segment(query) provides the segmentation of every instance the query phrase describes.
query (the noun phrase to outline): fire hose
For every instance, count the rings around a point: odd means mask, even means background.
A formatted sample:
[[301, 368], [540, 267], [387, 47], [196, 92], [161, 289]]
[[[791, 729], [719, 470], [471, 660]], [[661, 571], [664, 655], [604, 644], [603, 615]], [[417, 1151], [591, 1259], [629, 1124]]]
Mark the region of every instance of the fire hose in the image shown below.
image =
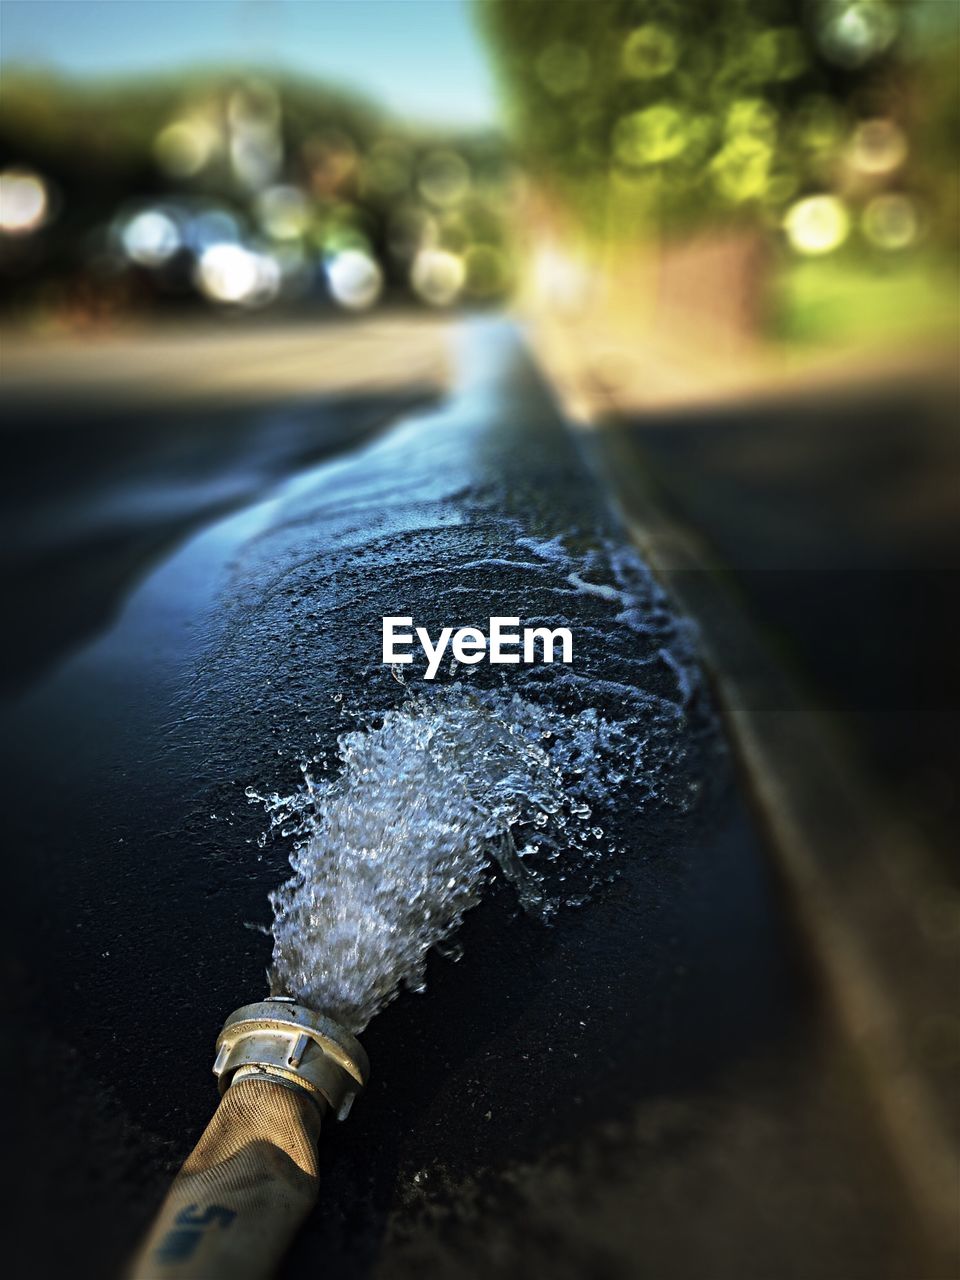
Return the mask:
[[133, 1266], [130, 1280], [260, 1280], [273, 1275], [291, 1239], [318, 1198], [317, 1144], [323, 1119], [329, 1113], [343, 1121], [370, 1076], [368, 1058], [357, 1040], [336, 1023], [286, 997], [274, 997], [239, 1008], [228, 1018], [218, 1038], [214, 1070], [222, 1097], [218, 1108], [175, 1179]]

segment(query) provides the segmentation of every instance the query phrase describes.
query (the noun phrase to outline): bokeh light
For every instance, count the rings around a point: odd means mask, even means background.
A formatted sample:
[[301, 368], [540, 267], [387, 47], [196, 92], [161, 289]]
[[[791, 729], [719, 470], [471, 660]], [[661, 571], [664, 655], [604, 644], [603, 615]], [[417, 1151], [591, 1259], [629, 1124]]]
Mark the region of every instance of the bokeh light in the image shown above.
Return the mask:
[[[370, 308], [387, 296], [410, 305], [435, 305], [503, 299], [514, 283], [509, 223], [515, 212], [516, 167], [509, 163], [506, 141], [494, 132], [399, 121], [354, 92], [283, 74], [221, 69], [112, 85], [93, 82], [80, 88], [58, 77], [27, 74], [5, 86], [0, 112], [0, 139], [15, 140], [4, 181], [1, 271], [24, 318], [52, 311], [65, 318], [107, 315], [94, 301], [110, 292], [113, 319], [122, 311], [169, 311], [206, 303], [242, 310], [264, 306]], [[29, 231], [50, 227], [30, 245]]]
[[905, 133], [890, 119], [872, 119], [860, 123], [854, 131], [850, 146], [850, 159], [855, 169], [864, 174], [872, 176], [889, 174], [899, 168], [907, 158], [908, 146]]
[[304, 193], [296, 186], [283, 184], [270, 187], [257, 196], [256, 209], [258, 218], [266, 233], [274, 239], [279, 240], [297, 239], [307, 231], [311, 218], [310, 205]]
[[27, 169], [9, 169], [0, 174], [0, 232], [13, 236], [25, 236], [37, 231], [47, 222], [50, 211], [50, 198], [47, 185], [40, 175]]
[[876, 196], [868, 202], [863, 212], [862, 225], [864, 234], [871, 243], [883, 250], [894, 251], [906, 249], [916, 241], [919, 230], [919, 219], [916, 203], [903, 193], [886, 193]]
[[815, 256], [830, 253], [844, 243], [850, 231], [850, 216], [844, 202], [834, 195], [822, 194], [801, 199], [789, 207], [784, 220], [784, 227], [790, 244], [799, 254]]
[[883, 0], [854, 0], [850, 3], [834, 0], [826, 0], [821, 5], [820, 43], [827, 58], [845, 68], [858, 68], [888, 49], [897, 35], [898, 21], [895, 11]]
[[213, 124], [204, 119], [178, 119], [161, 130], [154, 142], [154, 153], [161, 168], [174, 178], [192, 177], [208, 165], [219, 145], [219, 135]]
[[646, 80], [655, 79], [669, 74], [676, 65], [678, 57], [678, 44], [673, 34], [663, 27], [654, 23], [650, 23], [637, 28], [629, 34], [623, 46], [622, 63], [624, 73], [629, 77]]
[[135, 214], [124, 226], [121, 235], [124, 251], [131, 260], [143, 266], [156, 267], [168, 261], [180, 248], [181, 236], [176, 221], [162, 209], [148, 209]]
[[668, 102], [663, 102], [647, 108], [627, 114], [617, 121], [613, 136], [613, 151], [617, 160], [629, 167], [642, 167], [660, 164], [678, 157], [686, 148], [688, 137], [686, 115], [678, 106]]
[[346, 248], [332, 255], [326, 266], [326, 273], [331, 295], [339, 305], [349, 310], [359, 311], [368, 309], [378, 301], [383, 289], [383, 274], [381, 268], [371, 255], [358, 248]]
[[451, 306], [459, 297], [466, 281], [466, 268], [463, 258], [446, 250], [424, 248], [416, 254], [411, 270], [410, 279], [414, 291], [420, 298], [431, 306], [442, 307]]
[[252, 251], [238, 244], [220, 243], [211, 246], [203, 252], [198, 265], [197, 275], [199, 286], [206, 296], [216, 302], [252, 307], [264, 305], [276, 297], [280, 284], [280, 270], [277, 262], [268, 255]]

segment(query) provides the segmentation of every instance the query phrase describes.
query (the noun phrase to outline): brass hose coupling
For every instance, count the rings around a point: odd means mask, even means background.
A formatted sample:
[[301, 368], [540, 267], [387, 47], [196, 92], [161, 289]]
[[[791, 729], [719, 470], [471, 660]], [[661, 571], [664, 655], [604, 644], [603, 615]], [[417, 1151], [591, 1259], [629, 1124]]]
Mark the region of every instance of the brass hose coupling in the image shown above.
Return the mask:
[[228, 1017], [216, 1043], [217, 1053], [213, 1068], [222, 1095], [237, 1081], [254, 1077], [270, 1079], [285, 1086], [306, 1091], [324, 1113], [329, 1105], [338, 1120], [345, 1120], [354, 1101], [369, 1079], [369, 1060], [358, 1041], [333, 1020], [316, 1013], [288, 997], [275, 996], [241, 1007]]

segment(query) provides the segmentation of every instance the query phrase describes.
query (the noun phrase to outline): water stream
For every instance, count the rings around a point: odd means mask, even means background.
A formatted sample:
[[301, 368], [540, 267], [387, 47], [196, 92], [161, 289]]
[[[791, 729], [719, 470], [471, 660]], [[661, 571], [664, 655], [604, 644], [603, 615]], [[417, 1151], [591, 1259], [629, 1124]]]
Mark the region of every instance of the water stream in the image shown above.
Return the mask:
[[[560, 908], [580, 905], [617, 872], [618, 808], [666, 806], [684, 810], [695, 802], [701, 783], [689, 775], [690, 706], [702, 689], [690, 631], [672, 611], [636, 553], [620, 544], [574, 556], [558, 538], [546, 543], [521, 537], [521, 552], [533, 560], [507, 562], [545, 570], [563, 586], [565, 610], [541, 622], [574, 627], [582, 642], [587, 624], [577, 604], [590, 601], [592, 646], [610, 658], [623, 648], [653, 640], [660, 693], [643, 687], [641, 654], [633, 654], [632, 680], [584, 682], [581, 672], [559, 664], [524, 670], [513, 667], [490, 687], [480, 683], [478, 667], [448, 663], [445, 683], [414, 679], [403, 701], [386, 711], [341, 708], [356, 724], [339, 735], [334, 753], [322, 751], [301, 762], [302, 784], [288, 796], [247, 787], [248, 799], [265, 807], [273, 831], [292, 843], [292, 877], [272, 895], [274, 948], [270, 979], [273, 992], [293, 995], [358, 1033], [401, 988], [423, 991], [427, 954], [436, 946], [456, 955], [453, 935], [488, 883], [502, 876], [512, 884], [521, 908], [549, 922]], [[609, 614], [609, 630], [595, 624], [597, 608]], [[674, 686], [664, 693], [664, 671]]]

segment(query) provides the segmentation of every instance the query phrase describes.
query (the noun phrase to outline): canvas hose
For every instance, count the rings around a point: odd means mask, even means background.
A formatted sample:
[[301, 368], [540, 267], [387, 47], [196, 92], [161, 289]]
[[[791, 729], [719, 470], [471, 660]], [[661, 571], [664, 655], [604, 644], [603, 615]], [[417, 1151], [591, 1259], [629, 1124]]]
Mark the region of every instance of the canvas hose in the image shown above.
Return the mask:
[[317, 1144], [324, 1115], [329, 1111], [343, 1120], [369, 1076], [366, 1054], [356, 1040], [336, 1024], [287, 999], [276, 997], [238, 1009], [227, 1021], [217, 1043], [216, 1071], [223, 1096], [216, 1112], [178, 1174], [134, 1263], [130, 1280], [264, 1280], [274, 1274], [295, 1233], [318, 1197]]

